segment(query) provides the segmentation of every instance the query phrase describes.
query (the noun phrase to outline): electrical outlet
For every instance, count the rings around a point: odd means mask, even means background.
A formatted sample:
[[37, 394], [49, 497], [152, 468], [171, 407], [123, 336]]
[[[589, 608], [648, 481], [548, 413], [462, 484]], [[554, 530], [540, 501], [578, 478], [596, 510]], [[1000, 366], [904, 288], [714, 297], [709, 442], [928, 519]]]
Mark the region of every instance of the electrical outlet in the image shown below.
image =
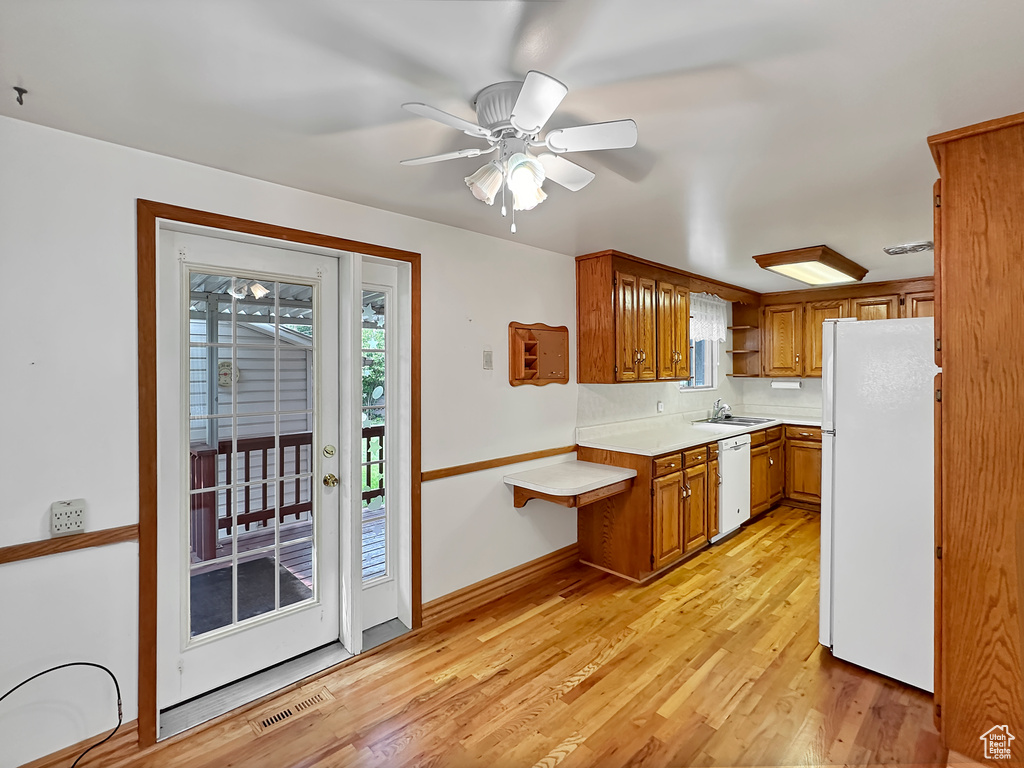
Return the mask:
[[493, 351], [486, 348], [483, 352], [483, 370], [493, 370]]
[[657, 404], [657, 412], [659, 413], [663, 413], [664, 411], [664, 404], [662, 401], [658, 401]]
[[54, 502], [51, 506], [51, 535], [56, 537], [85, 532], [86, 503], [83, 498]]

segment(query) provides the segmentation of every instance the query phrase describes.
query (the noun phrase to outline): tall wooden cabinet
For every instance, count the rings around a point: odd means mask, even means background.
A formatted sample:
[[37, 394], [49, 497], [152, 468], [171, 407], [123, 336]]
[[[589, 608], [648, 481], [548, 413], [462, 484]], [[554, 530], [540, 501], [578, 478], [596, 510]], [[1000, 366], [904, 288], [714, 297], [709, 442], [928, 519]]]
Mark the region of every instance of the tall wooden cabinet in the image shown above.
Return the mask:
[[938, 568], [937, 599], [938, 653], [937, 704], [941, 705], [940, 726], [947, 746], [977, 762], [985, 762], [981, 737], [994, 725], [1006, 726], [1017, 738], [1006, 765], [1022, 765], [1024, 729], [1024, 464], [1021, 460], [1021, 435], [1024, 430], [1024, 333], [1024, 148], [1024, 113], [929, 138], [942, 181], [936, 199], [938, 300], [936, 326], [940, 331], [942, 373], [936, 452], [940, 476], [937, 488]]

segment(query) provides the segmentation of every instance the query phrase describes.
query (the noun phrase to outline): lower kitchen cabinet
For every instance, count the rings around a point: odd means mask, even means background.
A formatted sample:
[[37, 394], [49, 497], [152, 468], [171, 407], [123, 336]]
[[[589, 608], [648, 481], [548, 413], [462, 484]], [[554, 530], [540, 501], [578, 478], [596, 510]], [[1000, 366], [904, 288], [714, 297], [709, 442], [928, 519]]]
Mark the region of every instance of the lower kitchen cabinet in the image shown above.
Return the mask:
[[684, 517], [683, 512], [685, 504], [682, 482], [683, 472], [676, 472], [653, 480], [653, 569], [658, 570], [681, 557], [684, 552]]
[[710, 444], [709, 449], [709, 455], [707, 481], [708, 485], [706, 510], [707, 516], [706, 528], [708, 540], [719, 534], [719, 499], [721, 480], [719, 472], [719, 462], [717, 456], [717, 444]]
[[752, 433], [751, 468], [751, 517], [756, 516], [770, 509], [783, 499], [785, 483], [783, 437], [783, 428], [778, 426]]
[[[655, 457], [581, 447], [576, 451], [579, 460], [636, 469], [637, 476], [630, 491], [577, 508], [578, 541], [581, 561], [636, 581], [642, 581], [659, 571], [702, 549], [707, 545], [712, 523], [717, 533], [718, 477], [716, 443], [710, 453], [715, 457], [713, 470], [709, 469], [707, 445]], [[714, 486], [708, 479], [714, 476]]]
[[765, 444], [752, 449], [750, 454], [751, 468], [751, 493], [750, 512], [752, 517], [767, 511], [770, 505], [769, 476], [769, 447]]
[[821, 496], [821, 428], [786, 426], [785, 483], [785, 495], [787, 499], [812, 504], [820, 504]]
[[769, 503], [772, 507], [783, 499], [785, 487], [784, 456], [783, 441], [781, 438], [769, 444], [768, 456], [769, 460]]
[[706, 462], [684, 470], [683, 503], [683, 514], [684, 534], [683, 549], [684, 553], [692, 552], [706, 545], [709, 537], [707, 531], [708, 487], [708, 475]]

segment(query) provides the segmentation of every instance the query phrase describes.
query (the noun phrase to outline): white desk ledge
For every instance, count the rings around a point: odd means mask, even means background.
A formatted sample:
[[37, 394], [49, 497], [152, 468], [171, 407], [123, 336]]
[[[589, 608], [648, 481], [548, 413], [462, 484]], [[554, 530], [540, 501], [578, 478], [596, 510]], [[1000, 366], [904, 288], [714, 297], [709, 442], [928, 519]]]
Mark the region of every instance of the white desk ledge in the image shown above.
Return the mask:
[[533, 498], [543, 499], [567, 507], [579, 507], [629, 490], [637, 474], [636, 470], [580, 461], [569, 461], [504, 476], [504, 482], [513, 488], [514, 506], [518, 508], [524, 506], [527, 501]]

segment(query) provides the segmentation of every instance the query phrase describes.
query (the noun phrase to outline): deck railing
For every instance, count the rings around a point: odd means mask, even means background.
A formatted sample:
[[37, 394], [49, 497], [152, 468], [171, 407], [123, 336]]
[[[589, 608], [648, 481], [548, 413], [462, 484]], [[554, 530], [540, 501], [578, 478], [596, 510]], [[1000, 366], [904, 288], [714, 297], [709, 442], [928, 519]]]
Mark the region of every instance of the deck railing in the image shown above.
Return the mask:
[[[265, 526], [274, 516], [274, 500], [268, 497], [269, 482], [268, 469], [273, 463], [272, 455], [275, 449], [275, 439], [272, 435], [238, 439], [235, 452], [231, 440], [221, 440], [215, 448], [206, 443], [192, 444], [190, 452], [191, 490], [198, 490], [228, 485], [228, 471], [233, 456], [240, 473], [239, 482], [259, 484], [244, 486], [240, 505], [229, 488], [220, 490], [224, 501], [218, 506], [218, 491], [192, 494], [190, 506], [191, 521], [190, 534], [191, 545], [199, 561], [215, 558], [219, 531], [230, 533], [236, 524], [250, 530], [251, 526]], [[281, 435], [276, 464], [277, 478], [288, 478], [277, 481], [278, 519], [282, 524], [290, 514], [297, 520], [312, 509], [311, 498], [303, 498], [303, 479], [297, 475], [308, 474], [313, 463], [312, 432]], [[383, 466], [384, 425], [366, 427], [362, 429], [363, 485], [362, 499], [366, 501], [384, 494], [383, 471], [375, 481], [371, 476], [371, 465]], [[238, 506], [234, 519], [231, 511]]]

